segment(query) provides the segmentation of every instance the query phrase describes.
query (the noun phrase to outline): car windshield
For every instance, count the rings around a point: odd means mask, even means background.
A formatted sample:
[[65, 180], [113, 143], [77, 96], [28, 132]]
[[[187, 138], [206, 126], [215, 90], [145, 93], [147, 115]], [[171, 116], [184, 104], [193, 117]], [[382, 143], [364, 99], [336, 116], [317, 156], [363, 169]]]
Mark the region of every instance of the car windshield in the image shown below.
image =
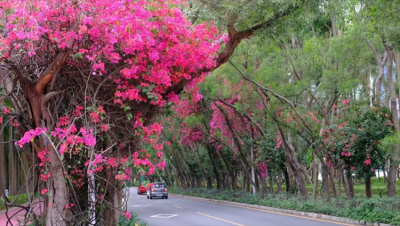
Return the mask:
[[153, 187], [156, 188], [165, 188], [166, 187], [165, 184], [161, 183], [162, 184], [153, 184]]

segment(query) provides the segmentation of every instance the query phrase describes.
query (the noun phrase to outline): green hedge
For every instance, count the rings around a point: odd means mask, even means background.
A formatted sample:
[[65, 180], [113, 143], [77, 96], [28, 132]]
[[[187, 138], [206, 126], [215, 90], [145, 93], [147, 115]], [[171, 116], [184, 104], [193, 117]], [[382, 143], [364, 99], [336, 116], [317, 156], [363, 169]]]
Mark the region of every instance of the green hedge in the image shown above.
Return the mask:
[[[20, 194], [17, 199], [14, 203], [15, 204], [24, 204], [28, 202], [28, 199], [27, 194]], [[3, 201], [1, 198], [0, 205], [0, 211], [5, 209], [5, 206]], [[15, 196], [8, 196], [9, 201], [12, 202], [15, 198]]]

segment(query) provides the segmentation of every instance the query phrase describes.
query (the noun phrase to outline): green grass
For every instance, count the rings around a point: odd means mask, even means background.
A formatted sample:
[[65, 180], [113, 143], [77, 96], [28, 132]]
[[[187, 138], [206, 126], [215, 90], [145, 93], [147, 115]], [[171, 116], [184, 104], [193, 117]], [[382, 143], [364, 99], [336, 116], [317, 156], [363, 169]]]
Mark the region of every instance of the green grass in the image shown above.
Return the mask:
[[[372, 178], [372, 191], [373, 195], [377, 195], [382, 194], [382, 196], [386, 195], [387, 191], [387, 182], [385, 182], [383, 178]], [[359, 196], [365, 195], [365, 185], [363, 181], [360, 182], [360, 181], [356, 179], [352, 182], [356, 183], [354, 185], [354, 193], [357, 195], [361, 195]], [[313, 190], [313, 185], [311, 184], [307, 184], [306, 187], [309, 194], [312, 194]], [[400, 180], [397, 180], [397, 185], [396, 194], [400, 196]], [[345, 192], [343, 186], [341, 186], [341, 194], [345, 194]], [[282, 191], [286, 191], [286, 187], [283, 183], [282, 187]], [[318, 189], [321, 189], [322, 183], [320, 180]], [[274, 191], [276, 191], [277, 187], [278, 186], [274, 185]], [[336, 181], [336, 189], [338, 189], [338, 184]]]
[[358, 195], [353, 198], [353, 200], [348, 200], [343, 196], [335, 198], [329, 203], [321, 199], [313, 200], [310, 198], [306, 200], [296, 195], [286, 193], [274, 194], [268, 194], [264, 196], [254, 196], [248, 192], [223, 190], [208, 190], [204, 188], [182, 189], [174, 187], [170, 187], [169, 190], [171, 193], [222, 200], [253, 204], [278, 208], [317, 213], [353, 219], [356, 220], [362, 220], [370, 222], [375, 222], [391, 224], [400, 226], [400, 197], [390, 198], [376, 196], [370, 199]]
[[[15, 204], [24, 204], [28, 202], [28, 199], [27, 194], [20, 194], [17, 199], [14, 203]], [[2, 199], [0, 202], [0, 211], [5, 209], [5, 205]], [[12, 202], [15, 198], [15, 196], [8, 196], [9, 201]]]

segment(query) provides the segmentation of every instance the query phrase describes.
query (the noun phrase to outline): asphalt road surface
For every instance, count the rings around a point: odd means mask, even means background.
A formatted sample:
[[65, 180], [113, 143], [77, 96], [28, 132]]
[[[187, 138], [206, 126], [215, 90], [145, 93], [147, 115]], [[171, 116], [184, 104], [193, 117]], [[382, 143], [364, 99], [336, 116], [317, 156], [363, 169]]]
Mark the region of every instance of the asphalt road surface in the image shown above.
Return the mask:
[[138, 214], [139, 218], [148, 223], [149, 226], [239, 226], [332, 226], [345, 225], [350, 226], [351, 224], [342, 223], [319, 219], [314, 219], [306, 217], [273, 212], [248, 208], [195, 200], [188, 198], [178, 198], [169, 193], [169, 199], [163, 199], [159, 198], [147, 199], [145, 194], [141, 195], [137, 195], [137, 188], [130, 188], [130, 196], [128, 202], [128, 211], [134, 212]]

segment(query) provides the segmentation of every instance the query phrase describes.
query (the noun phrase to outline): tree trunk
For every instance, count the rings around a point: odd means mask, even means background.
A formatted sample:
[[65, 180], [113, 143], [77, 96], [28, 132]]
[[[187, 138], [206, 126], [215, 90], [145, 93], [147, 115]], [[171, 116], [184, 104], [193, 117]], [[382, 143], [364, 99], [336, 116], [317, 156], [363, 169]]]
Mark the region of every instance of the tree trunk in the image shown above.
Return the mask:
[[203, 187], [202, 186], [202, 178], [201, 177], [197, 177], [196, 180], [198, 189], [199, 188]]
[[347, 185], [344, 177], [344, 171], [341, 167], [341, 166], [337, 169], [339, 169], [339, 176], [344, 188], [347, 199], [350, 200], [353, 198], [349, 188], [348, 183]]
[[276, 179], [277, 184], [277, 188], [276, 193], [281, 193], [282, 191], [282, 177], [280, 173], [277, 177], [277, 181]]
[[267, 193], [266, 178], [261, 177], [261, 187], [262, 187], [261, 191], [262, 195], [263, 195]]
[[3, 133], [0, 134], [0, 197], [3, 195], [5, 195], [6, 183], [6, 164], [5, 157], [4, 138], [4, 131], [3, 129]]
[[9, 192], [9, 195], [16, 195], [18, 191], [17, 190], [16, 184], [17, 178], [15, 174], [16, 170], [15, 158], [13, 146], [13, 141], [12, 143], [13, 137], [13, 127], [10, 123], [9, 128], [9, 134], [8, 142], [9, 140], [8, 147], [8, 155], [9, 155], [8, 159], [9, 165], [8, 163], [9, 184], [8, 182], [9, 188], [8, 187]]
[[[385, 48], [387, 53], [387, 82], [389, 87], [390, 95], [390, 106], [392, 114], [392, 118], [393, 126], [396, 132], [400, 132], [397, 105], [397, 96], [395, 90], [393, 79], [393, 51], [392, 47], [385, 44]], [[390, 197], [394, 197], [396, 192], [396, 176], [399, 165], [398, 161], [399, 159], [399, 154], [400, 144], [394, 145], [392, 156], [391, 155], [390, 164], [388, 176], [389, 183], [388, 184], [388, 188], [387, 195]]]
[[255, 186], [256, 190], [255, 188], [256, 193], [259, 192], [260, 188], [260, 184], [258, 174], [257, 175], [255, 171], [254, 174], [255, 172]]
[[250, 192], [251, 180], [251, 178], [247, 177], [246, 176], [247, 181], [246, 179], [246, 191], [249, 192]]
[[329, 176], [329, 181], [330, 185], [333, 195], [333, 197], [337, 197], [337, 194], [335, 184], [334, 178], [332, 170], [332, 168], [329, 168], [329, 172], [328, 170]]
[[383, 174], [384, 182], [387, 182], [386, 169], [387, 169], [386, 164], [387, 164], [386, 161], [383, 165], [383, 170], [382, 168]]
[[366, 197], [371, 198], [372, 196], [372, 190], [371, 181], [371, 177], [370, 177], [366, 178], [365, 184], [366, 196]]
[[377, 49], [373, 46], [372, 46], [371, 42], [367, 39], [367, 43], [373, 53], [377, 64], [378, 70], [378, 74], [376, 78], [375, 77], [374, 98], [374, 104], [377, 105], [381, 105], [381, 93], [382, 83], [384, 75], [384, 69], [386, 61], [386, 53], [385, 51], [384, 55], [379, 54]]
[[110, 176], [108, 179], [109, 183], [113, 185], [107, 192], [107, 194], [106, 199], [110, 206], [114, 207], [116, 208], [106, 208], [105, 212], [104, 213], [104, 218], [105, 220], [104, 225], [114, 226], [118, 226], [119, 220], [121, 213], [121, 211], [117, 208], [120, 208], [122, 204], [122, 197], [120, 188], [119, 183], [115, 178], [114, 176]]
[[318, 175], [319, 167], [316, 156], [314, 154], [313, 163], [313, 199], [316, 200], [318, 195]]
[[65, 176], [63, 172], [62, 164], [55, 150], [48, 145], [49, 155], [49, 159], [50, 163], [49, 170], [53, 175], [48, 179], [48, 199], [45, 223], [46, 226], [62, 226], [69, 225], [65, 218], [70, 214], [70, 210], [65, 208], [68, 203], [69, 205], [69, 190], [64, 180]]
[[234, 172], [230, 172], [231, 179], [232, 183], [232, 190], [236, 190], [237, 188], [237, 174]]
[[322, 164], [322, 179], [323, 195], [324, 199], [328, 201], [329, 203], [330, 199], [329, 182], [329, 169], [326, 165]]
[[350, 196], [353, 197], [354, 195], [354, 187], [353, 180], [351, 172], [347, 172], [347, 182], [349, 189]]
[[211, 177], [207, 177], [207, 189], [212, 189], [212, 181]]
[[273, 178], [270, 174], [269, 179], [269, 191], [272, 195], [274, 193], [273, 186]]
[[283, 169], [285, 179], [286, 187], [286, 192], [290, 193], [288, 192], [290, 192], [290, 188], [291, 186], [289, 174], [287, 168], [288, 167], [284, 167], [284, 171]]

